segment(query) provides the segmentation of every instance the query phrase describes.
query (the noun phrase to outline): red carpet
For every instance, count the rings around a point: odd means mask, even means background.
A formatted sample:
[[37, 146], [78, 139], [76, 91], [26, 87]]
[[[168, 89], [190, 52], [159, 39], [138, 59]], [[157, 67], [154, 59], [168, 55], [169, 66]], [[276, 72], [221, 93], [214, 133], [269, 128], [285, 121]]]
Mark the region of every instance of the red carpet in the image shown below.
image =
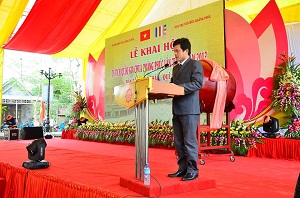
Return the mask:
[[154, 197], [160, 195], [164, 196], [165, 195], [171, 195], [181, 193], [191, 192], [201, 190], [212, 188], [214, 188], [216, 184], [214, 180], [209, 180], [201, 178], [199, 178], [195, 180], [187, 182], [183, 182], [182, 183], [181, 178], [172, 178], [174, 179], [169, 178], [164, 174], [162, 175], [156, 176], [159, 181], [159, 187], [153, 180], [154, 185], [152, 184], [149, 186], [145, 186], [143, 183], [131, 176], [126, 177], [121, 177], [120, 180], [120, 185], [133, 191], [145, 196], [150, 197]]
[[[135, 154], [135, 148], [132, 146], [108, 144], [76, 140], [60, 139], [55, 138], [47, 140], [46, 157], [45, 159], [51, 163], [50, 168], [30, 171], [21, 167], [23, 162], [27, 160], [27, 155], [26, 146], [33, 140], [6, 141], [0, 140], [0, 177], [6, 176], [10, 182], [5, 182], [9, 187], [17, 192], [10, 191], [9, 198], [20, 197], [40, 198], [45, 197], [126, 197], [140, 196], [141, 195], [120, 185], [120, 178], [134, 179], [135, 164], [134, 160]], [[203, 167], [199, 165], [200, 171], [199, 179], [191, 182], [197, 183], [203, 180], [214, 181], [217, 187], [203, 190], [184, 191], [169, 195], [162, 193], [162, 197], [170, 198], [199, 197], [206, 197], [210, 198], [215, 197], [270, 197], [274, 198], [278, 197], [293, 197], [297, 180], [300, 170], [300, 163], [296, 161], [242, 157], [236, 156], [235, 162], [230, 162], [228, 155], [212, 155], [204, 156], [206, 163]], [[174, 150], [159, 149], [149, 148], [149, 160], [151, 168], [151, 173], [153, 177], [151, 181], [155, 194], [160, 185], [165, 185], [166, 181], [174, 182], [176, 179], [180, 185], [187, 185], [178, 179], [168, 178], [166, 175], [176, 170], [177, 168]], [[24, 184], [24, 180], [26, 180], [26, 190]]]

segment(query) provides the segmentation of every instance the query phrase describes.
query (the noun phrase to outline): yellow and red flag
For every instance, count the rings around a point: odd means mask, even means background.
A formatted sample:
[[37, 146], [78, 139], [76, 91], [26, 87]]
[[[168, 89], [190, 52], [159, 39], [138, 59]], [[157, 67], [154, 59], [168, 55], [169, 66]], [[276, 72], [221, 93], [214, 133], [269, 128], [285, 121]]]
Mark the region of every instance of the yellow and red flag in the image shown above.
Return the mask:
[[40, 113], [39, 122], [42, 124], [45, 117], [45, 105], [43, 101], [41, 103]]

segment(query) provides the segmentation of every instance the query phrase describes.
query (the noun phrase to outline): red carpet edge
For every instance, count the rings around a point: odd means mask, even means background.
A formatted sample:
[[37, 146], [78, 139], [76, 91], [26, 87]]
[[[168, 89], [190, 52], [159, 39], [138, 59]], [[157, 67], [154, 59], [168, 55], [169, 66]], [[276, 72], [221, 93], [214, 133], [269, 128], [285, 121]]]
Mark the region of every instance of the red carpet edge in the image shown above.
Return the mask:
[[170, 178], [166, 180], [160, 181], [160, 184], [156, 183], [152, 178], [151, 185], [149, 186], [145, 186], [142, 181], [139, 180], [135, 178], [128, 178], [120, 177], [120, 185], [142, 195], [149, 197], [160, 196], [189, 192], [207, 189], [216, 187], [216, 183], [215, 180], [214, 180], [199, 178], [195, 180], [189, 181], [181, 181], [181, 178]]

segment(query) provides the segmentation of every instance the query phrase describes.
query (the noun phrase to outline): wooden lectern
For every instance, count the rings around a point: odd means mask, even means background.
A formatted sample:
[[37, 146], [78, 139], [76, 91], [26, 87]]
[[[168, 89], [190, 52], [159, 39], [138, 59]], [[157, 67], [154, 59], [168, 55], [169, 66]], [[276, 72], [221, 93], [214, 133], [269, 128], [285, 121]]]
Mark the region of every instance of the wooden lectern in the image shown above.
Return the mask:
[[184, 95], [184, 88], [174, 84], [155, 80], [154, 81], [151, 77], [147, 78], [139, 79], [133, 82], [126, 84], [114, 87], [115, 102], [127, 108], [135, 107], [136, 129], [135, 143], [136, 153], [136, 166], [135, 177], [140, 180], [144, 179], [143, 178], [143, 168], [148, 161], [148, 139], [149, 107], [149, 100], [170, 98], [181, 95]]

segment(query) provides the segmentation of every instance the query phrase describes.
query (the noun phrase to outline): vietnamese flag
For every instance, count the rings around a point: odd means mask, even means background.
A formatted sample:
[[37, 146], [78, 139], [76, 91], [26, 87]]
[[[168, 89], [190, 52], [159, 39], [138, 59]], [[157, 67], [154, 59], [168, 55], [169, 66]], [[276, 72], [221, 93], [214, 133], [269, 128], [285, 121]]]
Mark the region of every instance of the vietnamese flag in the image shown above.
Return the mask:
[[150, 39], [150, 29], [140, 32], [140, 41], [144, 41]]
[[44, 113], [45, 115], [45, 105], [43, 101], [41, 102], [40, 115], [39, 121], [42, 125], [43, 123], [43, 121], [45, 117]]

